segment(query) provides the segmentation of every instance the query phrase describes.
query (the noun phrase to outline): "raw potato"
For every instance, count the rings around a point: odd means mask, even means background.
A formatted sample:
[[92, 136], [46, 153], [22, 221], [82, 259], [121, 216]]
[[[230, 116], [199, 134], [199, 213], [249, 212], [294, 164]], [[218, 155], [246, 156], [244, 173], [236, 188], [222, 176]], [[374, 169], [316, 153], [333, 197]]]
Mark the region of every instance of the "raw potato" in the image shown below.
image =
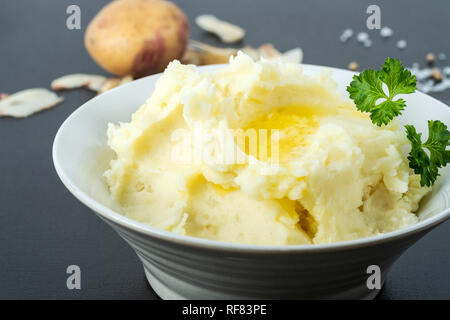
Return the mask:
[[0, 104], [0, 117], [5, 116], [20, 118], [26, 117], [34, 113], [51, 108], [62, 101], [63, 101], [63, 97], [58, 97], [55, 93], [43, 88], [38, 88], [34, 89], [27, 89], [1, 99]]
[[116, 75], [122, 76], [131, 75], [137, 78], [163, 71], [169, 62], [183, 57], [189, 38], [189, 24], [186, 15], [173, 3], [161, 0], [115, 0], [103, 8], [94, 18], [88, 26], [85, 36], [85, 44], [89, 53], [96, 62], [106, 70]]

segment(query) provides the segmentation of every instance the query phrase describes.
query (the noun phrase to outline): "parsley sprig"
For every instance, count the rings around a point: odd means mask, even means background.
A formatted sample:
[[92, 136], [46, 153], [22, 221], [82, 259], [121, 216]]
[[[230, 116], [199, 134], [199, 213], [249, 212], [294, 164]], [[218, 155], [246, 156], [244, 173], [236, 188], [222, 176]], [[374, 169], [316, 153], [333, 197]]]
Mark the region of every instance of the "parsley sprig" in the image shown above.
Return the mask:
[[[413, 93], [416, 89], [416, 79], [410, 72], [402, 66], [399, 60], [388, 58], [384, 64], [381, 71], [369, 69], [366, 70], [359, 75], [355, 75], [347, 90], [354, 101], [358, 110], [370, 113], [370, 117], [373, 123], [379, 126], [383, 124], [388, 124], [394, 117], [399, 116], [407, 103], [402, 99], [393, 100], [399, 94], [404, 94]], [[389, 92], [385, 93], [383, 89], [383, 82], [387, 87]], [[380, 99], [385, 100], [377, 104]]]
[[[423, 144], [421, 138], [422, 133], [417, 133], [415, 127], [410, 125], [406, 125], [407, 137], [411, 143], [411, 151], [408, 157], [409, 163], [414, 172], [421, 175], [421, 185], [432, 186], [439, 175], [438, 169], [446, 166], [446, 164], [450, 162], [450, 150], [445, 149], [449, 145], [450, 133], [447, 129], [447, 126], [440, 121], [435, 121], [429, 120], [428, 125], [429, 137]], [[425, 149], [429, 151], [429, 156], [426, 152]]]
[[[415, 92], [416, 88], [416, 81], [415, 76], [410, 73], [410, 71], [403, 67], [399, 60], [388, 58], [380, 71], [376, 70], [368, 69], [359, 74], [354, 76], [352, 81], [347, 89], [358, 110], [370, 113], [370, 117], [373, 123], [379, 126], [388, 124], [393, 118], [401, 114], [406, 105], [405, 100], [401, 98], [393, 100], [399, 94], [406, 94]], [[450, 133], [445, 124], [438, 120], [433, 121], [431, 119], [428, 123], [428, 139], [423, 143], [421, 138], [422, 134], [417, 132], [414, 126], [410, 125], [405, 125], [407, 137], [411, 144], [411, 150], [408, 156], [409, 166], [416, 174], [420, 174], [421, 178], [420, 182], [421, 186], [432, 186], [439, 175], [438, 170], [450, 163], [450, 150], [445, 150], [450, 144]], [[386, 86], [389, 93], [385, 93], [383, 89], [383, 82]]]

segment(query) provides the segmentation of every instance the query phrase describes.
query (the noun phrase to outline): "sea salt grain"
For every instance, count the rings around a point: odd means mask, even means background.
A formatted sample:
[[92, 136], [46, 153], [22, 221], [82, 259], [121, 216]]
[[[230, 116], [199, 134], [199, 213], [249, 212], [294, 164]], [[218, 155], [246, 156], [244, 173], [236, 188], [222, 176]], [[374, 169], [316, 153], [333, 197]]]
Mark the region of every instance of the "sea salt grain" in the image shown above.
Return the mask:
[[444, 67], [442, 72], [444, 73], [442, 74], [449, 75], [450, 77], [450, 66], [445, 66], [447, 67]]
[[357, 34], [357, 41], [361, 43], [363, 43], [367, 41], [368, 39], [369, 41], [369, 37], [368, 33], [364, 32], [361, 32]]
[[363, 44], [364, 47], [371, 47], [372, 45], [372, 41], [369, 39], [368, 39], [364, 41]]
[[423, 92], [425, 93], [429, 93], [431, 90], [434, 84], [434, 82], [433, 80], [429, 80], [427, 81], [422, 83], [418, 82], [417, 84], [417, 88]]
[[401, 50], [405, 49], [407, 47], [407, 43], [406, 40], [399, 40], [397, 43], [397, 48]]
[[445, 80], [436, 85], [431, 87], [431, 91], [434, 92], [440, 92], [445, 90], [449, 88], [450, 88], [450, 81], [449, 79], [445, 79]]
[[428, 68], [420, 69], [419, 63], [414, 63], [412, 67], [409, 69], [413, 75], [415, 75], [417, 82], [417, 88], [425, 93], [441, 92], [450, 88], [450, 66], [445, 66], [442, 70], [435, 68]]
[[380, 31], [380, 33], [381, 37], [386, 38], [391, 37], [393, 34], [393, 30], [390, 28], [386, 26], [384, 26]]
[[438, 59], [442, 61], [445, 60], [446, 60], [447, 57], [445, 53], [439, 53], [438, 55]]
[[417, 68], [417, 69], [413, 67], [411, 70], [412, 74], [415, 75], [416, 79], [419, 81], [424, 80], [430, 77], [431, 77], [431, 69], [426, 68], [421, 70]]
[[341, 33], [340, 40], [341, 42], [345, 42], [349, 40], [353, 35], [353, 30], [351, 29], [345, 29], [342, 34]]

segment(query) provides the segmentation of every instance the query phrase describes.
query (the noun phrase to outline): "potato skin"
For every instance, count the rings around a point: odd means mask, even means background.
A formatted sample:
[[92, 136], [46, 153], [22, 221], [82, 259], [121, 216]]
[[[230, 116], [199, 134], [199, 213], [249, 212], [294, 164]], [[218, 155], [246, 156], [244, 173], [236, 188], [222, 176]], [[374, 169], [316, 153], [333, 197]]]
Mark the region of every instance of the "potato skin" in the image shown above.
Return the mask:
[[109, 72], [119, 76], [132, 75], [136, 78], [163, 71], [169, 62], [175, 59], [181, 59], [186, 49], [189, 37], [189, 23], [185, 14], [173, 3], [162, 0], [115, 0], [107, 5], [96, 15], [87, 28], [85, 36], [85, 45], [92, 58], [102, 67]]

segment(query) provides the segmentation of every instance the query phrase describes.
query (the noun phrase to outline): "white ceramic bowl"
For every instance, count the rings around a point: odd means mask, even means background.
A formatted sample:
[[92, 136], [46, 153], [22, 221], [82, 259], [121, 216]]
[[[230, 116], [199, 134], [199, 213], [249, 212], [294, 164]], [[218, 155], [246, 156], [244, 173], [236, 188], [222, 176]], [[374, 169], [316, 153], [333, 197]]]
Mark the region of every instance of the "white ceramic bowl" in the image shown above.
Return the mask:
[[[106, 146], [106, 130], [108, 122], [129, 121], [131, 114], [139, 108], [152, 93], [158, 75], [153, 75], [124, 85], [94, 98], [76, 110], [61, 126], [54, 140], [53, 157], [55, 168], [61, 180], [74, 196], [91, 209], [131, 245], [141, 260], [148, 280], [159, 296], [165, 299], [246, 299], [251, 298], [272, 299], [325, 298], [374, 298], [379, 290], [369, 290], [366, 283], [369, 276], [366, 272], [368, 265], [378, 265], [381, 270], [381, 283], [395, 260], [410, 246], [434, 227], [450, 217], [450, 175], [448, 170], [443, 170], [431, 194], [423, 200], [419, 213], [420, 223], [394, 232], [368, 238], [331, 244], [279, 246], [261, 246], [225, 243], [178, 235], [142, 224], [122, 216], [110, 198], [102, 175], [114, 154]], [[450, 108], [431, 97], [419, 92], [405, 97], [408, 106], [401, 118], [402, 122], [412, 124], [426, 137], [427, 119], [439, 119], [448, 125], [450, 121]], [[334, 79], [338, 82], [340, 90], [346, 95], [345, 86], [350, 82], [353, 72], [332, 68]], [[313, 74], [325, 67], [304, 65], [305, 73]], [[215, 70], [219, 66], [199, 67], [204, 72]]]

